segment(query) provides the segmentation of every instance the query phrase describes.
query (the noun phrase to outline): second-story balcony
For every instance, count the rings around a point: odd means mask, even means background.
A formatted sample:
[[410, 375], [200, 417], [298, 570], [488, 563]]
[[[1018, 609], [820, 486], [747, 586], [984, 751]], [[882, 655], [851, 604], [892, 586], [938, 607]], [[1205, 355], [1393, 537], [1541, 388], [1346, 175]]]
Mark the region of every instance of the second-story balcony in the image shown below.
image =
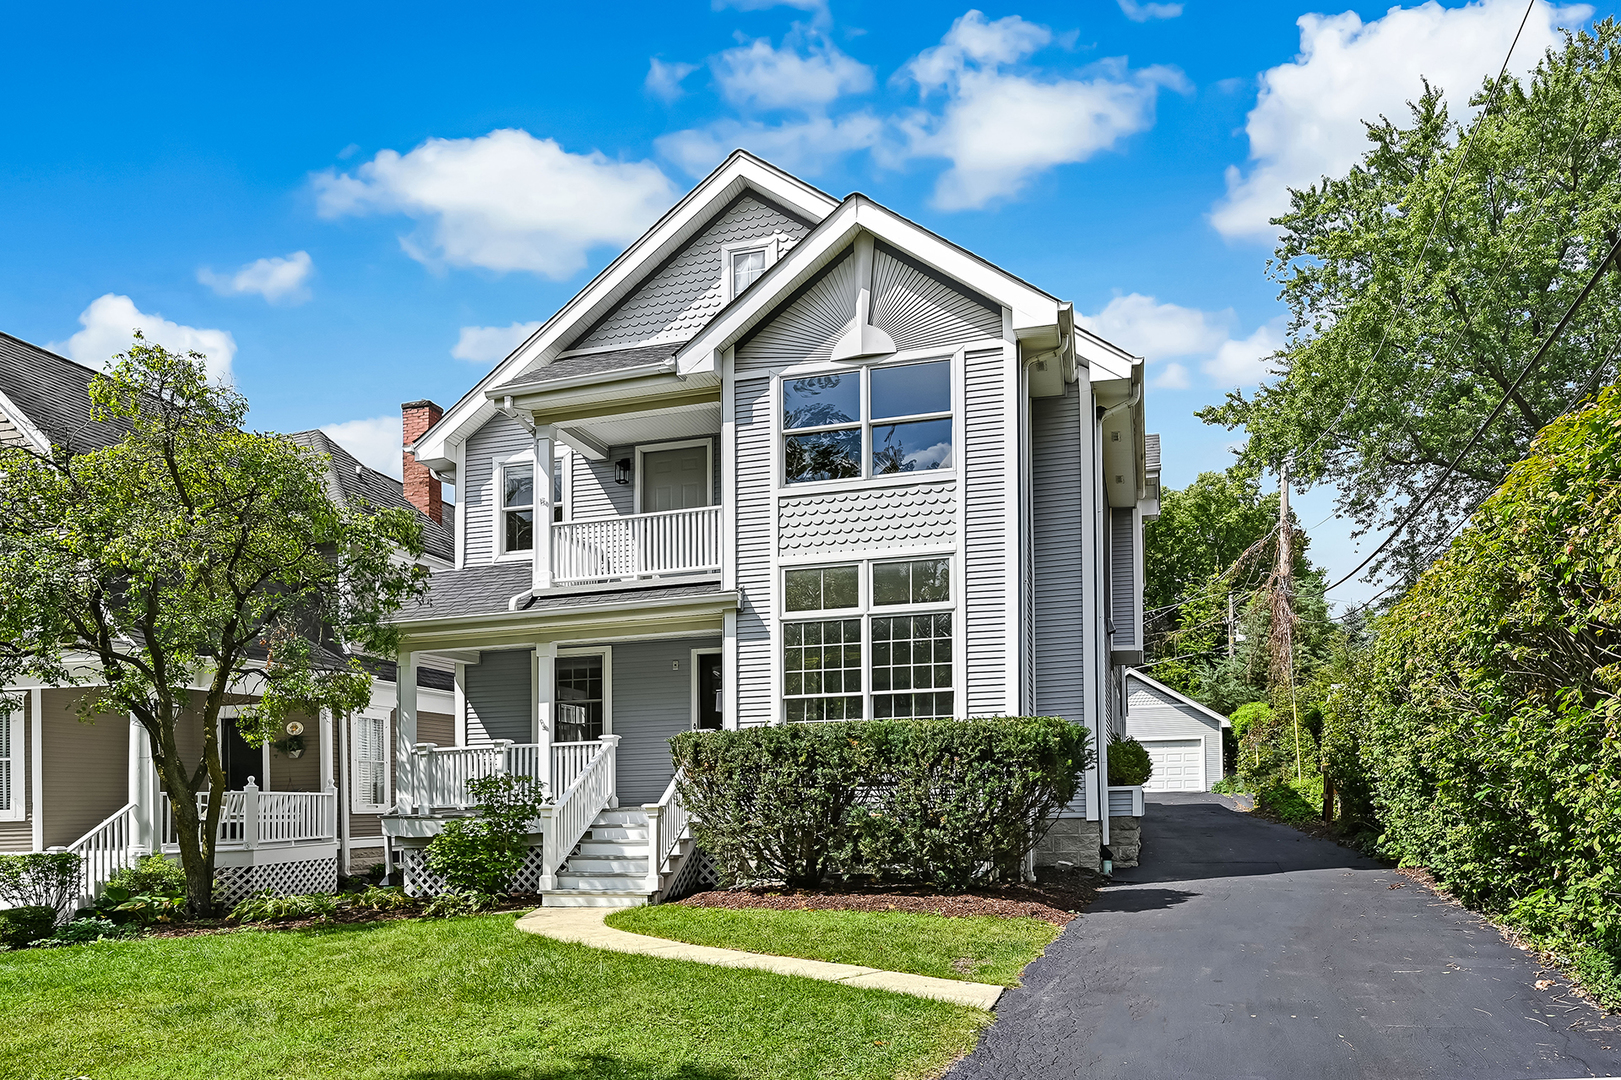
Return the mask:
[[551, 526], [551, 581], [554, 586], [635, 580], [676, 575], [719, 572], [721, 561], [721, 507], [713, 505], [686, 509], [559, 523]]

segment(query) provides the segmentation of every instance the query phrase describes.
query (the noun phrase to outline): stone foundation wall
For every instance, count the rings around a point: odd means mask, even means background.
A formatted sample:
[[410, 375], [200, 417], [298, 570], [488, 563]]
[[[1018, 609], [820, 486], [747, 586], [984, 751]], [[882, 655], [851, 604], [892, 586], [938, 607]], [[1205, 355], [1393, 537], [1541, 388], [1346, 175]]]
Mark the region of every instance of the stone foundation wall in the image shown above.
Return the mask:
[[1110, 846], [1113, 857], [1113, 867], [1118, 868], [1137, 867], [1141, 848], [1141, 818], [1133, 817], [1115, 817], [1110, 820], [1111, 841]]
[[[1100, 846], [1101, 842], [1101, 823], [1080, 818], [1061, 818], [1054, 822], [1035, 849], [1035, 866], [1052, 867], [1062, 863], [1101, 872]], [[1141, 848], [1141, 817], [1115, 817], [1110, 820], [1112, 861], [1115, 868], [1137, 867]]]

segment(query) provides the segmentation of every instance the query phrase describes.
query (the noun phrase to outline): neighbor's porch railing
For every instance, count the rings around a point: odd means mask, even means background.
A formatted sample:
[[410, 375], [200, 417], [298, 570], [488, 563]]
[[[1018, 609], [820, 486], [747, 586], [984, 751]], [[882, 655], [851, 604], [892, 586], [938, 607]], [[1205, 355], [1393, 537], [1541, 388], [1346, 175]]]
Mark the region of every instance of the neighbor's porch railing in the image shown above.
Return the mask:
[[673, 574], [719, 571], [720, 567], [721, 507], [710, 506], [688, 509], [564, 523], [552, 525], [553, 583], [557, 585], [587, 582], [622, 580]]
[[[261, 791], [251, 777], [243, 790], [226, 791], [216, 834], [216, 848], [251, 849], [270, 846], [283, 846], [335, 840], [337, 835], [337, 793], [335, 788], [311, 792]], [[165, 798], [161, 804], [161, 835], [165, 846], [178, 845], [178, 832], [169, 801]], [[197, 794], [197, 814], [204, 821], [208, 810], [209, 792]]]
[[413, 803], [420, 810], [451, 810], [470, 809], [474, 803], [466, 787], [470, 780], [489, 775], [502, 774], [530, 777], [548, 782], [548, 793], [554, 794], [566, 791], [584, 770], [601, 745], [598, 741], [552, 743], [550, 769], [543, 772], [540, 766], [542, 747], [538, 744], [520, 744], [497, 739], [488, 746], [460, 747], [440, 747], [432, 743], [417, 743], [414, 748], [417, 766], [408, 782]]
[[81, 858], [81, 891], [77, 903], [84, 905], [93, 902], [114, 873], [121, 869], [132, 867], [141, 856], [148, 854], [148, 849], [139, 846], [138, 806], [129, 802], [66, 849]]

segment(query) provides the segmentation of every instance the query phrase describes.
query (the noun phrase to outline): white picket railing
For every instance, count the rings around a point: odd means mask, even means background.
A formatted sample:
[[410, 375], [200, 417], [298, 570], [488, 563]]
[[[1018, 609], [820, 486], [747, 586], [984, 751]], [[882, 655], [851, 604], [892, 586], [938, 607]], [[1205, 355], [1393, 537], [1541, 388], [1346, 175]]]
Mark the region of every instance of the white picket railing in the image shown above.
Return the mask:
[[543, 808], [539, 820], [542, 842], [541, 888], [546, 891], [555, 888], [557, 871], [602, 811], [615, 803], [616, 752], [620, 737], [616, 735], [603, 735], [597, 750], [574, 780], [552, 804]]
[[549, 771], [541, 769], [541, 746], [537, 744], [519, 744], [504, 740], [496, 740], [489, 745], [468, 747], [441, 747], [431, 743], [415, 743], [416, 766], [402, 783], [409, 786], [411, 799], [419, 811], [469, 809], [475, 804], [466, 787], [470, 780], [490, 775], [503, 774], [532, 777], [549, 783], [549, 793], [564, 790], [578, 774], [599, 744], [595, 742], [553, 744], [552, 765]]
[[712, 506], [689, 509], [553, 524], [553, 584], [629, 579], [672, 574], [719, 571], [720, 567], [721, 507]]
[[138, 844], [138, 806], [129, 802], [66, 849], [81, 859], [81, 892], [77, 902], [82, 905], [91, 903], [116, 871], [133, 866], [140, 857], [149, 852]]
[[[283, 846], [335, 840], [337, 834], [337, 791], [331, 786], [324, 791], [303, 791], [299, 792], [261, 791], [250, 777], [245, 789], [225, 792], [216, 834], [216, 847], [252, 849], [264, 846]], [[166, 845], [178, 844], [178, 832], [169, 800], [163, 799], [160, 835]], [[200, 821], [206, 819], [210, 794], [203, 791], [197, 795], [197, 813]]]
[[602, 744], [595, 740], [579, 742], [554, 743], [552, 747], [551, 793], [565, 792], [583, 772]]
[[678, 854], [682, 841], [688, 837], [691, 817], [678, 788], [679, 770], [657, 803], [643, 805], [648, 821], [649, 858], [647, 890], [652, 894], [662, 890], [662, 873], [667, 868], [673, 868], [673, 859]]

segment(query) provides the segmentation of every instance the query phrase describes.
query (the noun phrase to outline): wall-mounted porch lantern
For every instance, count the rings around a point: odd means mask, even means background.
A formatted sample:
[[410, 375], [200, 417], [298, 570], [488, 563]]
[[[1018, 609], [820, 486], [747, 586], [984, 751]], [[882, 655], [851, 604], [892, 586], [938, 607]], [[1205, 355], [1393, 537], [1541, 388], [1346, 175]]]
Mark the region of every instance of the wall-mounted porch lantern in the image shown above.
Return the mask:
[[631, 484], [633, 464], [630, 459], [626, 458], [615, 461], [615, 482], [620, 485], [627, 485]]

